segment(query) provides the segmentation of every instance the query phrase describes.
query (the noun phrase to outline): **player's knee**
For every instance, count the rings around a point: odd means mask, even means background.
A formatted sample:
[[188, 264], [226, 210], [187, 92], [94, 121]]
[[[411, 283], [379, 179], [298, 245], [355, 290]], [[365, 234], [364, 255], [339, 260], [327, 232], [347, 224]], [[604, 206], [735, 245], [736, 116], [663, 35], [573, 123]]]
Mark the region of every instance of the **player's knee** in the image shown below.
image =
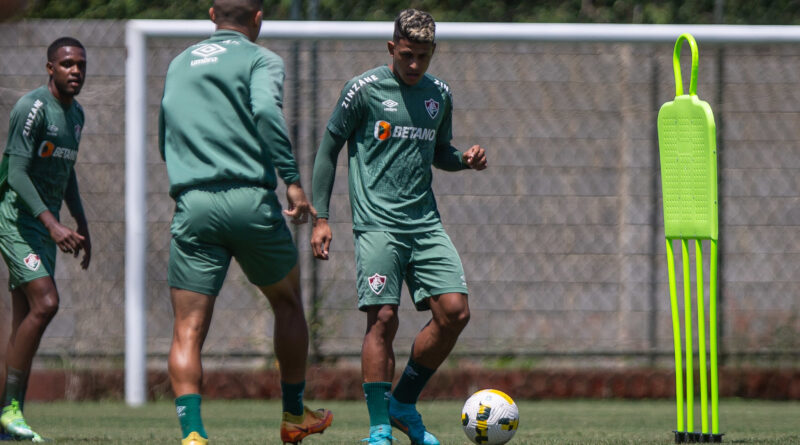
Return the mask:
[[303, 314], [303, 306], [299, 282], [296, 278], [295, 269], [289, 275], [279, 282], [275, 284], [267, 286], [259, 286], [259, 288], [266, 297], [276, 316], [289, 316]]
[[393, 338], [399, 326], [399, 320], [396, 306], [390, 305], [384, 305], [368, 315], [368, 331], [385, 338]]
[[470, 310], [466, 304], [445, 313], [444, 317], [440, 317], [438, 321], [442, 330], [450, 332], [457, 335], [466, 327], [470, 319]]
[[180, 344], [190, 345], [200, 343], [205, 336], [206, 327], [201, 320], [185, 320], [176, 324], [174, 331], [174, 339]]
[[293, 314], [303, 314], [304, 309], [299, 291], [288, 291], [278, 294], [274, 294], [274, 297], [268, 299], [273, 310], [276, 316], [290, 316]]
[[31, 305], [30, 315], [44, 324], [49, 323], [59, 310], [59, 298], [57, 293], [53, 292], [44, 295], [36, 299], [35, 303]]

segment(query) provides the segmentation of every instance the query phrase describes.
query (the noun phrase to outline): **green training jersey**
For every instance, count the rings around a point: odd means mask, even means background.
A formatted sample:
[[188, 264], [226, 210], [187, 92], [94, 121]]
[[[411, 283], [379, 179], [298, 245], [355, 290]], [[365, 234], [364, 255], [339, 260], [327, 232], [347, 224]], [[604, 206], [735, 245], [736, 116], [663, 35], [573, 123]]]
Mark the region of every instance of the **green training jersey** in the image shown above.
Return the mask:
[[452, 136], [452, 99], [447, 84], [427, 73], [414, 87], [404, 84], [385, 65], [366, 72], [347, 82], [327, 126], [329, 132], [348, 140], [349, 174], [349, 191], [354, 230], [361, 231], [421, 232], [437, 228], [441, 223], [432, 188], [432, 168], [436, 147], [449, 147]]
[[[42, 86], [23, 96], [12, 109], [5, 154], [21, 156], [31, 159], [28, 174], [41, 199], [51, 213], [58, 218], [70, 175], [76, 162], [81, 134], [84, 124], [84, 111], [76, 99], [68, 106], [64, 106], [52, 95], [47, 86]], [[0, 184], [5, 191], [0, 204], [0, 212], [6, 221], [16, 221], [21, 218], [36, 219], [14, 190], [9, 188], [6, 183]], [[3, 162], [0, 167], [7, 170], [0, 172], [0, 178], [7, 182], [8, 162]]]
[[282, 109], [284, 73], [284, 63], [278, 55], [250, 41], [241, 32], [222, 30], [216, 32], [208, 39], [187, 48], [170, 63], [166, 78], [159, 122], [159, 147], [162, 157], [166, 162], [170, 185], [170, 194], [173, 198], [186, 188], [213, 183], [237, 182], [261, 186], [274, 190], [277, 184], [275, 169], [287, 185], [299, 180], [297, 165], [292, 153]]

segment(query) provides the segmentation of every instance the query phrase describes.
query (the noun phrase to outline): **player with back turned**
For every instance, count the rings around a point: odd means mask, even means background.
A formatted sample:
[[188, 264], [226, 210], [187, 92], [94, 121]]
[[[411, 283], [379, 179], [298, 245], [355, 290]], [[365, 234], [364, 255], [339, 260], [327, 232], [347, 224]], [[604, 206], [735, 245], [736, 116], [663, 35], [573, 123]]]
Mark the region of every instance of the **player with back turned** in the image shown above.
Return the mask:
[[[428, 380], [449, 354], [469, 319], [468, 294], [463, 268], [457, 252], [442, 225], [432, 190], [432, 166], [449, 171], [468, 169], [483, 170], [487, 165], [484, 149], [476, 144], [462, 153], [451, 145], [453, 104], [449, 87], [441, 80], [426, 73], [435, 49], [435, 23], [428, 13], [411, 9], [401, 12], [396, 19], [393, 39], [387, 43], [392, 63], [364, 72], [346, 84], [329, 122], [315, 160], [313, 176], [313, 203], [318, 212], [311, 239], [314, 257], [327, 260], [332, 237], [328, 210], [338, 155], [344, 143], [348, 142], [349, 188], [355, 243], [358, 307], [367, 314], [367, 329], [362, 348], [362, 376], [370, 423], [369, 445], [391, 445], [391, 425], [399, 428], [417, 445], [436, 445], [440, 442], [426, 429], [416, 408], [417, 399]], [[391, 391], [395, 361], [392, 343], [398, 328], [398, 309], [403, 280], [407, 285], [417, 310], [430, 310], [432, 317], [415, 338], [407, 365], [395, 388]]]
[[[74, 98], [82, 88], [86, 73], [86, 52], [82, 44], [74, 38], [61, 37], [48, 46], [46, 67], [49, 77], [47, 84], [23, 96], [12, 109], [7, 142], [0, 169], [0, 249], [9, 271], [9, 286], [12, 296], [12, 327], [6, 355], [6, 377], [0, 416], [0, 426], [16, 440], [39, 442], [44, 440], [26, 424], [23, 414], [25, 397], [32, 363], [43, 334], [59, 308], [59, 295], [54, 279], [56, 248], [76, 256], [83, 250], [82, 268], [87, 269], [92, 255], [88, 227], [81, 201], [74, 167], [84, 124], [84, 111]], [[66, 202], [69, 212], [78, 224], [75, 231], [58, 221], [62, 202]]]
[[[287, 133], [282, 109], [284, 70], [282, 58], [255, 43], [262, 24], [262, 0], [215, 0], [209, 12], [217, 30], [210, 38], [189, 47], [172, 61], [167, 73], [161, 106], [159, 139], [170, 182], [170, 194], [176, 203], [172, 225], [168, 279], [175, 319], [168, 368], [184, 445], [204, 445], [209, 442], [200, 414], [200, 387], [202, 379], [201, 349], [208, 331], [214, 306], [232, 257], [236, 258], [248, 280], [259, 288], [271, 305], [274, 315], [273, 343], [280, 370], [283, 411], [280, 433], [282, 442], [297, 443], [310, 434], [320, 433], [332, 423], [331, 411], [308, 409], [303, 402], [308, 344], [308, 332], [300, 293], [298, 255], [283, 214], [299, 224], [307, 221], [308, 213], [314, 214], [300, 184], [300, 177]], [[276, 170], [286, 185], [289, 208], [283, 212], [275, 191], [277, 184]]]

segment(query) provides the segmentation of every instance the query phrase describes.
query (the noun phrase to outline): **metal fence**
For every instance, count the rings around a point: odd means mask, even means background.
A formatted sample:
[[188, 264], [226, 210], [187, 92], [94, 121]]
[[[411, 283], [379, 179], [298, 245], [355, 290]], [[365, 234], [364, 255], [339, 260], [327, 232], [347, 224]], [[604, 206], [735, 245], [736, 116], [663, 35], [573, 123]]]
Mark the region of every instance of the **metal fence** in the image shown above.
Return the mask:
[[[439, 42], [430, 72], [448, 81], [453, 92], [455, 146], [486, 146], [491, 168], [483, 172], [434, 173], [434, 188], [445, 225], [462, 257], [470, 287], [471, 321], [453, 352], [456, 357], [505, 360], [510, 357], [521, 366], [634, 366], [671, 363], [672, 346], [655, 123], [659, 106], [674, 97], [670, 44], [628, 44], [597, 42]], [[720, 194], [720, 345], [723, 363], [752, 362], [798, 366], [800, 344], [800, 46], [776, 44], [707, 44], [700, 38], [699, 95], [714, 108], [718, 126]], [[72, 35], [87, 45], [89, 77], [79, 99], [87, 115], [77, 170], [94, 246], [92, 266], [84, 272], [70, 256], [59, 255], [56, 279], [62, 297], [61, 308], [42, 341], [40, 360], [58, 360], [71, 366], [118, 366], [124, 353], [125, 225], [125, 22], [112, 21], [33, 21], [0, 25], [0, 139], [6, 140], [9, 110], [22, 94], [45, 83], [45, 48], [56, 36]], [[307, 190], [317, 143], [345, 80], [389, 60], [384, 40], [324, 40], [316, 41], [260, 41], [286, 60], [285, 112]], [[330, 262], [313, 261], [308, 244], [310, 228], [304, 225], [296, 234], [301, 253], [303, 291], [312, 332], [312, 353], [317, 359], [348, 360], [358, 356], [366, 321], [356, 308], [354, 259], [347, 189], [346, 158], [341, 155], [330, 213], [334, 237]], [[150, 131], [147, 135], [147, 347], [151, 367], [164, 368], [171, 338], [172, 317], [166, 274], [172, 208], [164, 165], [157, 152], [156, 118], [167, 65], [176, 54], [198, 39], [154, 38], [148, 44], [147, 111]], [[219, 365], [255, 367], [271, 364], [273, 318], [267, 303], [234, 264], [219, 298], [204, 354]], [[415, 333], [429, 318], [403, 301], [396, 353], [406, 354]], [[10, 307], [8, 291], [0, 296], [0, 335], [7, 336]]]

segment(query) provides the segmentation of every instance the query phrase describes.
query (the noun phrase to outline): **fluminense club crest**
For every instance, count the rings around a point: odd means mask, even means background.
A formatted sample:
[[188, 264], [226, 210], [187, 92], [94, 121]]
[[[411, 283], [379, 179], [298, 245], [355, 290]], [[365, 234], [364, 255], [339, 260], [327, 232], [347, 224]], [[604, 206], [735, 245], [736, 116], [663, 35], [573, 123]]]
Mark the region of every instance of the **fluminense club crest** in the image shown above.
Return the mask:
[[435, 100], [432, 97], [424, 102], [426, 110], [427, 111], [431, 118], [435, 118], [438, 113], [439, 109], [439, 103]]
[[386, 276], [382, 276], [377, 273], [368, 278], [369, 287], [377, 296], [381, 293], [385, 286], [386, 280]]
[[24, 258], [23, 262], [30, 270], [35, 271], [40, 267], [41, 261], [39, 255], [34, 253], [30, 253], [29, 255]]

